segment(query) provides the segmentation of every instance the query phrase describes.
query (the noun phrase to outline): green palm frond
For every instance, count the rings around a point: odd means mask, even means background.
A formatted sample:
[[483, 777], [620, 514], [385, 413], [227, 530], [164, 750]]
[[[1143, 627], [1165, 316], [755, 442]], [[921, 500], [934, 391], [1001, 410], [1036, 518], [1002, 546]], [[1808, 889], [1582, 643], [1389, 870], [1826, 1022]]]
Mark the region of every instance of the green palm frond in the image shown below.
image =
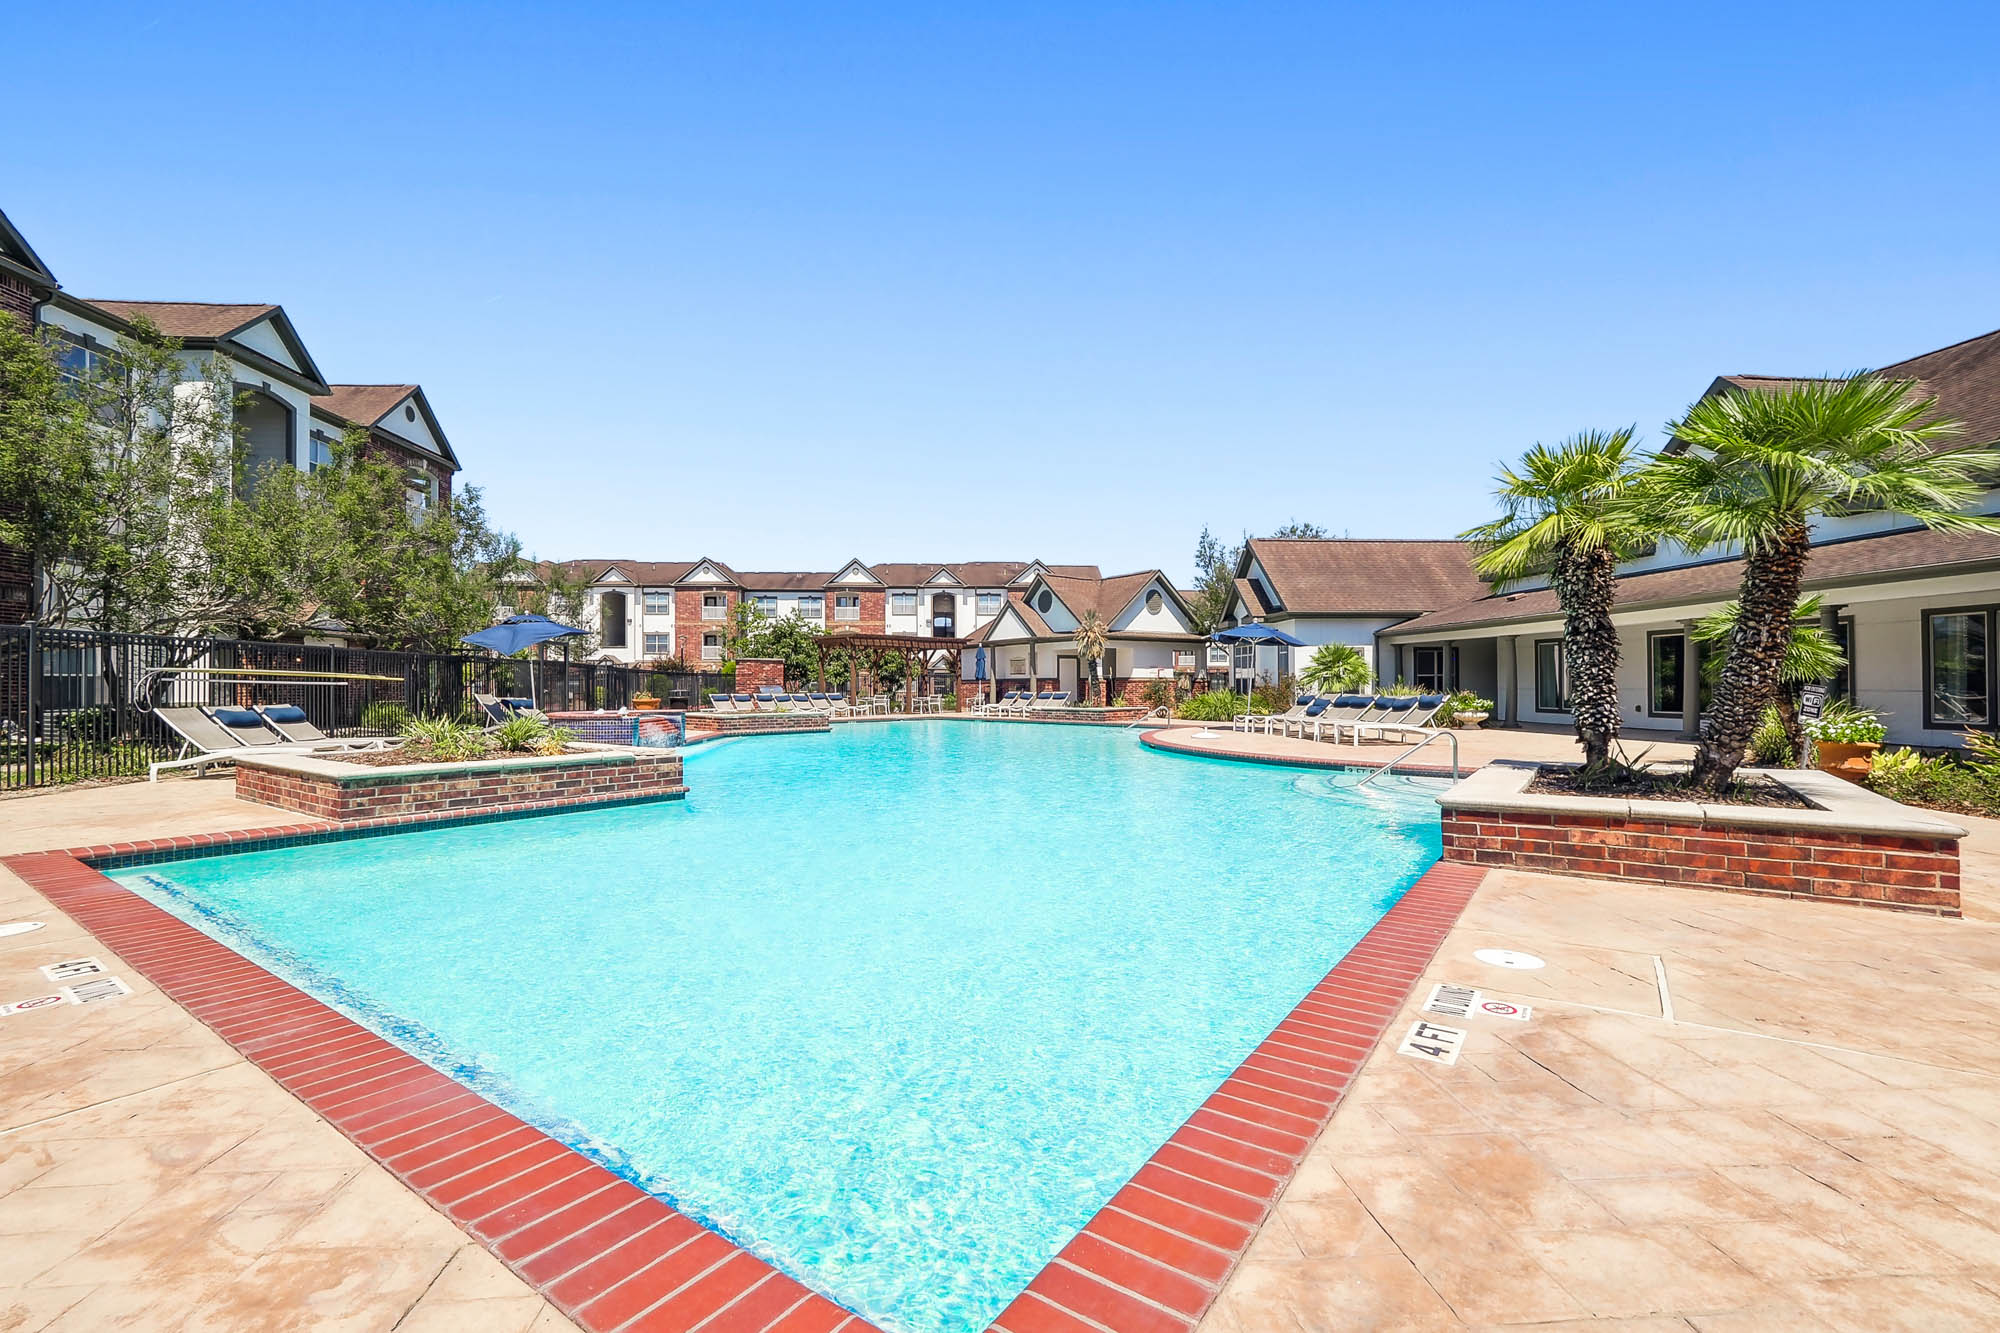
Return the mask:
[[[1786, 686], [1832, 680], [1848, 663], [1837, 642], [1820, 624], [1822, 601], [1817, 594], [1800, 599], [1783, 653], [1779, 677]], [[1718, 677], [1724, 669], [1727, 648], [1740, 615], [1740, 604], [1733, 600], [1718, 611], [1695, 622], [1692, 632], [1695, 641], [1710, 650], [1703, 663], [1703, 671], [1712, 678]]]
[[1621, 557], [1640, 551], [1652, 536], [1631, 496], [1636, 462], [1632, 428], [1618, 431], [1584, 431], [1554, 446], [1534, 445], [1516, 465], [1500, 467], [1495, 494], [1502, 511], [1500, 518], [1465, 531], [1461, 538], [1476, 545], [1474, 564], [1480, 574], [1506, 582], [1546, 570], [1559, 552], [1604, 548]]

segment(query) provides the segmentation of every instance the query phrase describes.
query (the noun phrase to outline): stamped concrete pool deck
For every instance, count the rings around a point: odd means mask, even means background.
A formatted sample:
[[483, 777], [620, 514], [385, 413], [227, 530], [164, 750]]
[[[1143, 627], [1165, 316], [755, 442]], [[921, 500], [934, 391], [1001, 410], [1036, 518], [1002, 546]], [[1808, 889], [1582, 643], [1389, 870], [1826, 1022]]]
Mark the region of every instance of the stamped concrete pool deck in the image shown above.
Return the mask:
[[[1950, 921], [1659, 887], [1499, 872], [1486, 879], [1202, 1322], [1207, 1333], [1412, 1328], [1978, 1329], [2000, 1326], [2000, 823], [1965, 818], [1965, 921]], [[0, 870], [0, 920], [42, 919], [45, 930], [0, 940], [0, 1003], [49, 990], [38, 964], [95, 954], [134, 987], [130, 998], [0, 1018], [0, 1329], [566, 1329], [574, 1326], [474, 1241], [18, 879]], [[291, 823], [296, 815], [236, 801], [226, 779], [50, 793], [0, 802], [0, 854]], [[1448, 1068], [1394, 1051], [1433, 982], [1461, 983], [1533, 1007], [1527, 1023], [1471, 1017], [1464, 1053]], [[1474, 736], [1484, 759], [1566, 757], [1566, 737], [1491, 731]], [[1548, 961], [1540, 971], [1499, 970], [1471, 958], [1487, 946], [1529, 951]], [[1290, 743], [1228, 743], [1292, 758]]]

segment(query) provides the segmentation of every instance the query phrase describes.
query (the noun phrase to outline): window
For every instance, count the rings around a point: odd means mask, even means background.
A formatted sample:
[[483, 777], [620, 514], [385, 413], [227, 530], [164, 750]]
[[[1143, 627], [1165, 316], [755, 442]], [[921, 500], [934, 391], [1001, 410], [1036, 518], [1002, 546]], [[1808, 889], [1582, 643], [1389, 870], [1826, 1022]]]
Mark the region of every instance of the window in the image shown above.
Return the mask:
[[1445, 649], [1443, 645], [1419, 645], [1412, 648], [1413, 681], [1418, 690], [1425, 693], [1439, 693], [1446, 689]]
[[1048, 590], [1044, 590], [1038, 596], [1035, 602], [1036, 608], [1039, 612], [1046, 613], [1050, 611], [1053, 605], [1053, 596]]
[[1534, 643], [1536, 708], [1540, 712], [1567, 712], [1567, 684], [1561, 640], [1541, 640]]
[[860, 619], [860, 598], [858, 594], [840, 594], [835, 596], [835, 621], [855, 621]]
[[988, 592], [982, 591], [977, 594], [977, 613], [983, 616], [997, 615], [1001, 610], [1005, 601], [1005, 594], [1000, 592]]
[[1992, 612], [1988, 610], [1927, 613], [1925, 620], [1926, 725], [1941, 728], [1987, 727], [1993, 722], [1991, 664], [1988, 650]]
[[701, 655], [704, 661], [718, 661], [722, 659], [722, 637], [718, 634], [710, 633], [703, 635]]
[[310, 434], [308, 453], [308, 471], [316, 471], [333, 463], [334, 439], [322, 432], [315, 431]]
[[1174, 649], [1172, 656], [1173, 667], [1178, 670], [1193, 670], [1196, 664], [1196, 653], [1192, 650]]
[[720, 621], [726, 619], [727, 611], [727, 600], [725, 594], [704, 594], [702, 600], [702, 620], [707, 621]]
[[1686, 637], [1679, 633], [1654, 633], [1649, 636], [1649, 686], [1648, 713], [1658, 717], [1684, 717], [1684, 684], [1686, 665]]
[[1247, 643], [1239, 643], [1234, 646], [1234, 667], [1233, 674], [1237, 676], [1255, 678], [1255, 646]]
[[1145, 601], [1145, 609], [1150, 614], [1158, 614], [1162, 609], [1164, 603], [1161, 594], [1157, 589], [1148, 591]]
[[1842, 654], [1845, 664], [1836, 675], [1832, 685], [1832, 696], [1838, 698], [1853, 701], [1854, 657], [1854, 628], [1852, 619], [1838, 619], [1834, 629], [1834, 636]]
[[662, 659], [671, 656], [671, 635], [667, 633], [658, 633], [648, 632], [643, 635], [644, 654], [651, 659]]
[[1207, 665], [1210, 670], [1219, 670], [1227, 668], [1230, 662], [1230, 649], [1227, 644], [1211, 644], [1207, 648]]
[[892, 592], [890, 596], [890, 610], [893, 615], [915, 617], [917, 610], [917, 598], [915, 592]]
[[411, 509], [419, 512], [430, 509], [436, 501], [436, 482], [427, 470], [413, 469], [406, 476], [406, 496]]
[[61, 378], [74, 384], [101, 375], [115, 362], [115, 355], [86, 335], [79, 335], [59, 331], [58, 367]]
[[649, 590], [644, 593], [644, 612], [649, 615], [672, 615], [672, 600], [670, 592], [659, 590]]
[[824, 620], [824, 594], [803, 594], [798, 601], [798, 614], [803, 618], [809, 620]]
[[776, 618], [778, 605], [778, 598], [772, 594], [757, 594], [752, 600], [757, 609], [768, 618]]

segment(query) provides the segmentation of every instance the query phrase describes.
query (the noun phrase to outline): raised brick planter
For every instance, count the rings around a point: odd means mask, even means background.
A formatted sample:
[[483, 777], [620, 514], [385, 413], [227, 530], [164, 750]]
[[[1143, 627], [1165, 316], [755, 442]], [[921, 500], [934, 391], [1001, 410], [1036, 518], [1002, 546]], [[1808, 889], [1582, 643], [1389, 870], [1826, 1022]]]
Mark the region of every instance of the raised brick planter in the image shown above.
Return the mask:
[[246, 756], [237, 762], [235, 775], [237, 797], [338, 822], [417, 815], [678, 796], [684, 792], [681, 757], [676, 753], [604, 749], [544, 757], [371, 767], [302, 755]]
[[1536, 765], [1505, 762], [1489, 766], [1441, 796], [1445, 861], [1907, 910], [1954, 917], [1960, 915], [1960, 840], [1966, 831], [1924, 812], [1914, 811], [1823, 773], [1789, 772], [1772, 775], [1819, 808], [1803, 810], [1656, 801], [1625, 801], [1529, 794]]
[[1038, 710], [1025, 714], [980, 714], [983, 719], [1002, 721], [1019, 721], [1107, 723], [1125, 724], [1143, 718], [1148, 710], [1142, 706], [1112, 706], [1104, 708], [1076, 707]]
[[700, 712], [688, 713], [685, 726], [689, 733], [705, 732], [715, 734], [740, 735], [825, 732], [830, 730], [831, 720], [826, 714], [802, 711], [780, 713], [775, 711], [749, 714]]

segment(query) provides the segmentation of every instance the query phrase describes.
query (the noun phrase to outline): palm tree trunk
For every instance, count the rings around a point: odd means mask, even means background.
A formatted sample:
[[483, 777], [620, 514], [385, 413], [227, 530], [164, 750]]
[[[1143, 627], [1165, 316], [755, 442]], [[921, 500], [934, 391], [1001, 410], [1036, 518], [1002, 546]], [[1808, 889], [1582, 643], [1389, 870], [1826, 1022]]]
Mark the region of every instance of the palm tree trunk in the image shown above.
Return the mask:
[[1615, 679], [1621, 649], [1611, 613], [1616, 591], [1616, 563], [1611, 551], [1602, 547], [1559, 554], [1550, 579], [1565, 613], [1564, 648], [1573, 723], [1587, 766], [1607, 762], [1621, 722]]
[[1791, 685], [1781, 683], [1775, 691], [1773, 702], [1786, 737], [1793, 763], [1801, 753], [1803, 738], [1797, 704]]
[[1747, 553], [1739, 598], [1740, 611], [1728, 647], [1724, 669], [1714, 691], [1710, 717], [1697, 748], [1692, 775], [1696, 788], [1717, 796], [1727, 791], [1765, 708], [1777, 693], [1809, 550], [1809, 531], [1803, 523], [1796, 523]]

